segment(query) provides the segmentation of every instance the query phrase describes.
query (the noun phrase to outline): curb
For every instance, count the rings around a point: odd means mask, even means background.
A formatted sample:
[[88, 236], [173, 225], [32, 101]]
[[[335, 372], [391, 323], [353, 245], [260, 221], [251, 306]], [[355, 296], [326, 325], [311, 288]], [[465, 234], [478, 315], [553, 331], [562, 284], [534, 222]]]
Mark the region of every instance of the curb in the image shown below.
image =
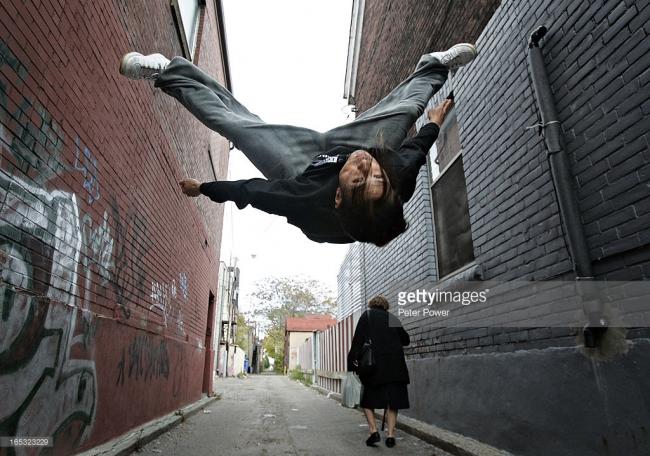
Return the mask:
[[162, 434], [168, 431], [199, 411], [214, 401], [220, 398], [220, 395], [205, 397], [174, 412], [146, 423], [137, 429], [121, 435], [110, 441], [79, 454], [77, 456], [128, 456], [134, 451], [150, 442]]
[[341, 394], [330, 391], [324, 388], [314, 384], [312, 384], [311, 387], [321, 394], [326, 396], [327, 398], [335, 400], [340, 403], [341, 403], [342, 399], [342, 395]]
[[[514, 456], [510, 453], [496, 448], [463, 435], [437, 427], [409, 417], [398, 415], [396, 427], [455, 456]], [[382, 419], [383, 415], [375, 411], [375, 415], [378, 419]]]
[[[398, 415], [397, 428], [455, 456], [514, 456], [510, 453], [493, 447], [473, 439], [403, 415]], [[329, 391], [317, 385], [310, 386], [321, 394], [340, 402], [342, 398], [340, 394]], [[375, 417], [380, 421], [383, 417], [383, 413], [375, 412]], [[361, 411], [360, 407], [355, 407], [355, 409]]]

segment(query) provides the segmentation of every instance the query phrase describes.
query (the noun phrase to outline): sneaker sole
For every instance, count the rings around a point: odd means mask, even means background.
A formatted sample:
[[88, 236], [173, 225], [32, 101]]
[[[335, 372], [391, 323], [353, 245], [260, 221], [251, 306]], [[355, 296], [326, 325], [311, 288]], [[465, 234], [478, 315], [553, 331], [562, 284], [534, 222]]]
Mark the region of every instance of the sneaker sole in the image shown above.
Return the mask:
[[138, 55], [140, 55], [140, 53], [136, 52], [130, 52], [126, 54], [125, 54], [122, 59], [120, 63], [119, 71], [120, 73], [128, 78], [128, 75], [125, 72], [125, 67], [131, 57]]
[[475, 53], [478, 54], [478, 53], [477, 49], [475, 45], [471, 43], [458, 43], [456, 44], [449, 49], [453, 49], [455, 47], [466, 46], [472, 48]]
[[472, 59], [455, 67], [455, 69], [457, 69], [470, 63], [478, 56], [478, 50], [474, 44], [468, 43], [457, 43], [457, 44], [453, 46], [449, 49], [453, 49], [455, 47], [466, 47], [464, 46], [471, 48], [473, 55]]

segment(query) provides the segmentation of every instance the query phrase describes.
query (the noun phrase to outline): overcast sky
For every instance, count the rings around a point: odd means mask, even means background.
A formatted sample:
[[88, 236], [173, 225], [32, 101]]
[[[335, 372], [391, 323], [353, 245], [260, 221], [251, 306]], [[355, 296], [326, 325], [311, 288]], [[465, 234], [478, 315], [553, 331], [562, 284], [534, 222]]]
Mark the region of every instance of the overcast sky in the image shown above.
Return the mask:
[[[289, 124], [324, 131], [349, 121], [350, 112], [343, 94], [352, 0], [309, 1], [303, 0], [223, 0], [231, 80], [235, 97], [251, 111], [270, 123]], [[287, 223], [284, 217], [270, 215], [250, 207], [240, 210], [230, 201], [225, 207], [225, 219], [222, 244], [221, 259], [227, 263], [236, 256], [241, 271], [240, 290], [240, 310], [249, 311], [249, 295], [256, 281], [269, 277], [298, 276], [317, 279], [329, 286], [336, 296], [336, 276], [348, 246], [316, 243], [308, 240], [300, 230]], [[230, 154], [229, 180], [263, 177], [241, 152], [235, 150]]]

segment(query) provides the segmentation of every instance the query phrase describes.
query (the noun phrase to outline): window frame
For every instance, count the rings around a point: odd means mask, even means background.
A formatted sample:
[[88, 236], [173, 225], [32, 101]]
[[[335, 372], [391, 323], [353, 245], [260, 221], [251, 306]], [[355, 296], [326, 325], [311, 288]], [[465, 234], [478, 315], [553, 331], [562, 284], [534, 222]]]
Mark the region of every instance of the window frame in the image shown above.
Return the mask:
[[201, 23], [204, 9], [206, 5], [206, 0], [197, 0], [197, 8], [195, 24], [192, 33], [193, 41], [191, 44], [186, 34], [180, 7], [180, 2], [183, 0], [170, 0], [170, 5], [179, 37], [183, 54], [186, 59], [193, 62], [195, 61], [195, 53], [199, 43], [199, 30]]
[[[435, 210], [433, 206], [434, 199], [433, 194], [433, 187], [451, 167], [455, 164], [457, 160], [461, 159], [464, 153], [464, 148], [461, 146], [457, 153], [452, 156], [446, 166], [433, 178], [433, 164], [438, 164], [438, 150], [436, 141], [431, 147], [427, 156], [427, 161], [429, 180], [429, 198], [431, 202], [431, 210], [433, 226], [432, 225], [434, 238], [433, 240], [436, 263], [436, 272], [439, 282], [446, 280], [460, 273], [476, 264], [476, 256], [474, 250], [474, 245], [472, 240], [472, 252], [473, 260], [468, 262], [449, 272], [443, 276], [440, 276], [440, 264], [438, 243], [439, 241], [436, 234], [436, 221]], [[447, 117], [440, 128], [441, 133], [448, 125], [452, 117]], [[435, 149], [435, 159], [430, 152]], [[471, 218], [469, 221], [470, 231], [472, 230]], [[458, 124], [457, 115], [453, 116]], [[465, 191], [467, 194], [467, 187]]]

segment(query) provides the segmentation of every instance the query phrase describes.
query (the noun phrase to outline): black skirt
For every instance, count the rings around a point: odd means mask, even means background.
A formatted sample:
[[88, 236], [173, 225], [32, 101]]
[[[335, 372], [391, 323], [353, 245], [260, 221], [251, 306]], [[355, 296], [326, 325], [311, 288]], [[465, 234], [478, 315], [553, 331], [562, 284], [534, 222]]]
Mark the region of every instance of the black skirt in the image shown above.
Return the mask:
[[388, 384], [363, 386], [361, 395], [360, 404], [361, 407], [371, 409], [380, 409], [389, 408], [395, 410], [410, 408], [409, 402], [407, 384], [403, 383], [386, 383]]

